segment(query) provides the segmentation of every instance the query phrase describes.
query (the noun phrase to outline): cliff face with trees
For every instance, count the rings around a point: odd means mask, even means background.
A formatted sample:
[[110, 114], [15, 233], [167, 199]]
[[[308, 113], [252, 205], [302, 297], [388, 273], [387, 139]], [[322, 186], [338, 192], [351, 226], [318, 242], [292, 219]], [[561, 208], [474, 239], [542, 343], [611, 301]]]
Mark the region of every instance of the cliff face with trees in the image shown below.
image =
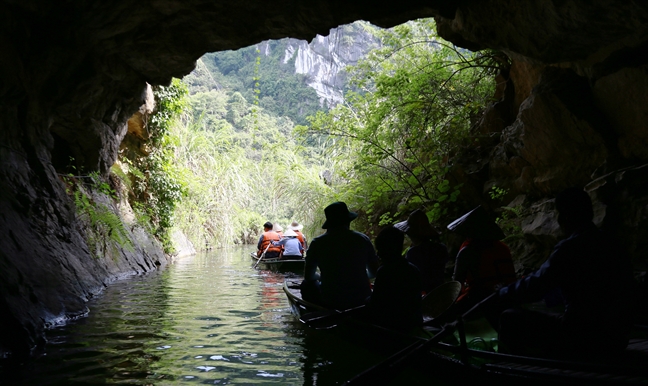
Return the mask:
[[[436, 17], [440, 35], [455, 44], [474, 50], [490, 48], [504, 51], [513, 60], [509, 70], [499, 75], [497, 101], [483, 116], [475, 137], [451, 168], [452, 182], [463, 183], [462, 194], [468, 205], [482, 203], [493, 186], [501, 188], [502, 204], [520, 208], [519, 226], [526, 241], [546, 247], [556, 238], [551, 198], [559, 189], [576, 184], [587, 185], [597, 203], [597, 219], [618, 230], [633, 255], [636, 268], [645, 269], [648, 192], [646, 187], [648, 91], [648, 5], [639, 2], [587, 0], [562, 1], [464, 0], [403, 1], [380, 4], [358, 1], [267, 2], [259, 1], [122, 1], [60, 4], [47, 1], [32, 0], [23, 2], [3, 1], [0, 6], [2, 24], [0, 66], [0, 214], [0, 347], [26, 356], [38, 343], [46, 326], [85, 313], [85, 301], [118, 276], [152, 270], [168, 261], [158, 245], [137, 236], [136, 227], [125, 235], [136, 247], [131, 251], [123, 249], [103, 260], [93, 257], [73, 198], [66, 193], [66, 183], [59, 174], [68, 174], [72, 157], [75, 169], [105, 176], [115, 161], [130, 118], [144, 103], [147, 85], [168, 85], [172, 77], [188, 74], [203, 53], [249, 46], [263, 40], [287, 37], [310, 39], [339, 25], [362, 19], [381, 26], [391, 26], [419, 17]], [[101, 184], [88, 183], [88, 196], [101, 203]]]

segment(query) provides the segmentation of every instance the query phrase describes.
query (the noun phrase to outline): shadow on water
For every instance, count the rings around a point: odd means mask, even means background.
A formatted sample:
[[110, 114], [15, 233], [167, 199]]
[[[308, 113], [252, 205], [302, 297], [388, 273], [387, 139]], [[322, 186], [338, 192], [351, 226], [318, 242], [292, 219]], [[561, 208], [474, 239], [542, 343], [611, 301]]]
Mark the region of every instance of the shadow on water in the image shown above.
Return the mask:
[[331, 331], [315, 331], [304, 327], [294, 318], [282, 289], [285, 274], [253, 269], [254, 262], [249, 258], [249, 248], [236, 247], [229, 250], [219, 250], [183, 259], [163, 271], [114, 283], [100, 296], [89, 303], [90, 313], [88, 317], [48, 331], [45, 355], [19, 365], [0, 364], [0, 385], [78, 385], [117, 384], [154, 385], [179, 384], [248, 384], [327, 385], [338, 384], [385, 358], [381, 352], [391, 352], [380, 342], [375, 342], [377, 347], [359, 345], [347, 336]]

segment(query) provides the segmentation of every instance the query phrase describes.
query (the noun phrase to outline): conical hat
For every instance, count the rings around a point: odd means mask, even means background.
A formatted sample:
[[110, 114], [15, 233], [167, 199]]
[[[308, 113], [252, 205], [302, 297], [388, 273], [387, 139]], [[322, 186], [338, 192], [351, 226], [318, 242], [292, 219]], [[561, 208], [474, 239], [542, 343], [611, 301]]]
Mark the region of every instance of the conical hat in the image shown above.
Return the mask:
[[283, 234], [284, 237], [296, 237], [297, 235], [297, 233], [291, 229], [287, 229]]
[[505, 236], [500, 227], [495, 223], [481, 206], [479, 206], [465, 214], [448, 225], [446, 229], [460, 234], [466, 237], [485, 240], [502, 240]]
[[434, 230], [430, 224], [426, 214], [422, 211], [417, 209], [410, 214], [407, 220], [400, 222], [395, 224], [394, 227], [410, 235], [422, 237], [430, 237], [434, 234]]

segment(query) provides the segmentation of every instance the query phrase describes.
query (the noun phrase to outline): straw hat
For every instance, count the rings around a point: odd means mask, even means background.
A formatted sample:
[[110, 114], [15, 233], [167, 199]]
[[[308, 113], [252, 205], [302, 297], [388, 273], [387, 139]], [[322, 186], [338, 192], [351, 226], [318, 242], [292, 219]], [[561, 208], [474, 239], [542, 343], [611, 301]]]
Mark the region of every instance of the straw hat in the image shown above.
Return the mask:
[[348, 224], [358, 216], [358, 214], [354, 212], [350, 212], [345, 202], [336, 202], [331, 204], [324, 209], [326, 220], [322, 226], [323, 229], [327, 229], [331, 227], [334, 227]]
[[303, 229], [303, 224], [299, 224], [298, 222], [294, 221], [293, 221], [290, 226], [287, 227], [287, 229], [289, 229], [293, 230], [300, 231]]
[[283, 234], [284, 237], [297, 237], [297, 233], [291, 229], [287, 229]]
[[466, 237], [485, 240], [502, 240], [505, 236], [501, 229], [486, 212], [484, 208], [479, 206], [457, 219], [447, 226], [448, 230], [458, 233]]
[[277, 232], [281, 232], [283, 231], [283, 227], [280, 225], [276, 223], [273, 226], [273, 231]]
[[426, 214], [422, 211], [417, 209], [409, 215], [407, 220], [400, 222], [395, 224], [394, 227], [409, 235], [421, 237], [429, 237], [433, 236], [434, 232], [433, 228], [430, 224]]

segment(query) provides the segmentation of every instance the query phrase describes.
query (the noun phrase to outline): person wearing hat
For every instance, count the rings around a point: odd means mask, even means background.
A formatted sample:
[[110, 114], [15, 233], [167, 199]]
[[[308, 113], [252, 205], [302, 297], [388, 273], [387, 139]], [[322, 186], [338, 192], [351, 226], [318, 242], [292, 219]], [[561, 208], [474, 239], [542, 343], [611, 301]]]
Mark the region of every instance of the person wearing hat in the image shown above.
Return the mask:
[[280, 246], [283, 248], [283, 252], [280, 259], [289, 260], [297, 260], [303, 258], [303, 250], [302, 246], [300, 242], [297, 238], [297, 234], [293, 230], [289, 229], [284, 232], [283, 237], [280, 241], [274, 241], [271, 243], [275, 246]]
[[449, 230], [464, 236], [465, 240], [461, 246], [456, 259], [453, 280], [462, 283], [462, 291], [457, 302], [467, 307], [478, 302], [491, 294], [500, 287], [512, 283], [517, 279], [511, 254], [508, 246], [501, 241], [506, 236], [480, 205], [447, 226]]
[[283, 237], [283, 230], [284, 230], [282, 226], [277, 223], [274, 223], [272, 230], [277, 233], [280, 237]]
[[265, 251], [264, 259], [278, 258], [280, 255], [283, 248], [279, 246], [275, 246], [271, 243], [274, 241], [278, 241], [282, 238], [273, 230], [273, 224], [269, 221], [264, 224], [264, 233], [260, 237], [257, 246], [257, 256], [261, 257]]
[[[378, 260], [370, 239], [362, 233], [350, 230], [350, 222], [357, 217], [356, 213], [349, 211], [347, 205], [343, 202], [335, 202], [326, 207], [324, 211], [326, 220], [322, 226], [326, 233], [313, 239], [309, 247], [305, 260], [305, 268], [304, 281], [302, 285], [302, 295], [305, 300], [318, 302], [327, 307], [342, 310], [351, 308], [364, 304], [371, 292], [369, 276], [374, 276], [378, 266]], [[315, 272], [319, 269], [320, 275]]]
[[295, 221], [294, 220], [288, 228], [289, 229], [294, 231], [297, 235], [297, 237], [302, 245], [303, 250], [306, 251], [308, 247], [308, 243], [306, 238], [304, 234], [300, 231], [303, 229], [303, 225]]
[[[499, 318], [499, 344], [506, 352], [520, 354], [540, 353], [552, 356], [558, 355], [583, 356], [620, 353], [627, 347], [633, 320], [633, 270], [629, 254], [616, 239], [606, 232], [598, 229], [593, 222], [593, 209], [590, 197], [582, 188], [569, 188], [559, 194], [554, 201], [558, 214], [558, 223], [567, 238], [557, 243], [552, 253], [539, 269], [510, 285], [499, 290], [491, 304], [493, 308], [506, 309]], [[557, 288], [562, 295], [565, 310], [559, 315], [518, 307], [524, 303], [537, 302]]]
[[422, 281], [422, 291], [427, 294], [445, 281], [444, 275], [445, 271], [445, 266], [449, 259], [447, 249], [445, 245], [434, 241], [435, 232], [428, 220], [427, 215], [422, 211], [417, 209], [410, 214], [407, 220], [395, 224], [394, 227], [405, 233], [410, 239], [412, 243], [411, 247], [406, 251], [406, 259], [412, 264], [419, 269]]
[[392, 329], [404, 331], [421, 326], [423, 321], [422, 310], [422, 286], [421, 275], [418, 268], [406, 260], [402, 254], [404, 238], [404, 232], [390, 225], [382, 230], [375, 239], [375, 245], [381, 264], [376, 274], [373, 291], [367, 303], [369, 315], [371, 322]]

